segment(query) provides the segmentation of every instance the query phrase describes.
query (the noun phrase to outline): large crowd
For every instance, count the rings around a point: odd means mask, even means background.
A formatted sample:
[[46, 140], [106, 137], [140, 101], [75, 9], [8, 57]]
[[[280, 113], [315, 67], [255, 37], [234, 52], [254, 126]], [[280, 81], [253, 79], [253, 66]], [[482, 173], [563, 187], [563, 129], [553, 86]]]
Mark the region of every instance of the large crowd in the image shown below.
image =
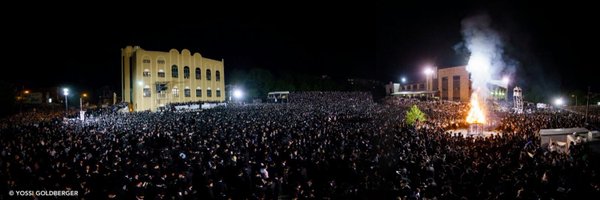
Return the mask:
[[[368, 93], [352, 92], [311, 92], [290, 94], [290, 103], [233, 105], [189, 112], [142, 112], [123, 114], [108, 110], [93, 113], [85, 122], [55, 116], [51, 113], [33, 113], [15, 116], [1, 121], [0, 138], [0, 197], [7, 197], [8, 190], [77, 190], [82, 199], [347, 199], [565, 199], [600, 196], [599, 164], [584, 144], [572, 145], [568, 155], [541, 147], [537, 133], [540, 128], [581, 126], [580, 116], [570, 112], [521, 114], [497, 113], [499, 134], [489, 137], [465, 137], [457, 133], [446, 134], [448, 129], [464, 126], [464, 118], [468, 105], [460, 103], [433, 101], [420, 101], [392, 98], [376, 104]], [[428, 115], [428, 120], [417, 127], [403, 124], [405, 111], [412, 105], [417, 105]]]

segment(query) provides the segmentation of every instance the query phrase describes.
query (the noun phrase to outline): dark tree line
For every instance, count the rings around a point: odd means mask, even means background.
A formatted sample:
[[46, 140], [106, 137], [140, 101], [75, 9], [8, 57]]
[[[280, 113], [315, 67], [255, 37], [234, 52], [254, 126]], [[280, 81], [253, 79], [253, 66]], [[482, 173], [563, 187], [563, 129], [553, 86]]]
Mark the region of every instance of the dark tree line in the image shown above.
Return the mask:
[[259, 98], [263, 99], [266, 98], [267, 93], [271, 91], [370, 91], [377, 95], [384, 92], [383, 86], [376, 83], [365, 84], [364, 82], [351, 84], [347, 78], [335, 77], [327, 75], [314, 75], [303, 73], [294, 73], [287, 71], [278, 71], [274, 72], [260, 68], [253, 68], [248, 70], [234, 69], [231, 73], [230, 83], [235, 87], [242, 87], [247, 95], [251, 98]]

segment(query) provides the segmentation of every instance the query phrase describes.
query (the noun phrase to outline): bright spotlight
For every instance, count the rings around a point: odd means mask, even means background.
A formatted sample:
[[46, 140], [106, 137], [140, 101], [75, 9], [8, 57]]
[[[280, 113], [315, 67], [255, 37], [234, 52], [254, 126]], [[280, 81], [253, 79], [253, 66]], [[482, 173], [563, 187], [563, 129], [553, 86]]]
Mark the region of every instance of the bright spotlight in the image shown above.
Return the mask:
[[510, 80], [508, 76], [504, 76], [502, 79], [502, 81], [505, 85], [509, 85], [508, 84]]
[[432, 74], [433, 72], [433, 71], [430, 66], [427, 66], [425, 70], [424, 71], [425, 74], [428, 75]]
[[243, 92], [241, 90], [237, 89], [236, 88], [233, 92], [233, 94], [234, 98], [239, 99], [241, 99], [243, 96]]
[[402, 83], [406, 83], [406, 78], [404, 77], [402, 77], [401, 80]]
[[563, 99], [561, 98], [556, 98], [554, 102], [556, 106], [562, 106], [564, 103]]
[[69, 89], [67, 88], [63, 88], [63, 93], [66, 97], [69, 93]]

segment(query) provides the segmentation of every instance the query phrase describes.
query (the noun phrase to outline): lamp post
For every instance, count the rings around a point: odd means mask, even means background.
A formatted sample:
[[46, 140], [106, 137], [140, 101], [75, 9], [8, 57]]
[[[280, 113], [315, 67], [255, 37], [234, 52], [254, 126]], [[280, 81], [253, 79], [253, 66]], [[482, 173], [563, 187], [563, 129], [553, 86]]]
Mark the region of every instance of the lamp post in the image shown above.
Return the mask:
[[244, 94], [243, 94], [242, 90], [235, 88], [233, 91], [233, 96], [235, 100], [235, 101], [240, 102], [241, 102], [241, 98], [242, 99]]
[[[426, 76], [425, 90], [427, 91], [431, 91], [432, 89], [430, 82], [431, 76], [434, 72], [431, 66], [426, 66], [424, 72]], [[427, 94], [427, 100], [429, 100], [429, 95], [431, 94]]]
[[[563, 99], [561, 97], [554, 99], [554, 103], [557, 108], [557, 112], [560, 112], [560, 108], [564, 103]], [[558, 114], [555, 114], [555, 119], [556, 119], [555, 123], [558, 124], [559, 119], [557, 118], [559, 118]]]
[[68, 112], [68, 99], [67, 97], [69, 93], [69, 89], [67, 88], [63, 88], [63, 93], [65, 97], [65, 108], [67, 114]]
[[87, 93], [83, 93], [81, 97], [80, 98], [80, 110], [84, 110], [82, 108], [84, 107], [82, 106], [83, 104], [83, 98], [86, 98], [87, 97]]
[[575, 98], [575, 106], [579, 105], [578, 104], [577, 97], [578, 96], [574, 94], [570, 96], [573, 98]]

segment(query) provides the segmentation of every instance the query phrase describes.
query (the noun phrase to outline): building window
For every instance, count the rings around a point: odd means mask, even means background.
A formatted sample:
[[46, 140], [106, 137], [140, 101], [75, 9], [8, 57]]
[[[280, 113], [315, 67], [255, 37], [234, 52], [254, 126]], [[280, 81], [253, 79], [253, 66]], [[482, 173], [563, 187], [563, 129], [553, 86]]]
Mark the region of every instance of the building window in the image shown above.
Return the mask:
[[211, 80], [211, 71], [212, 70], [208, 69], [206, 71], [206, 78], [207, 80]]
[[217, 89], [216, 92], [216, 97], [221, 97], [221, 93], [220, 89]]
[[177, 87], [173, 88], [172, 91], [173, 97], [179, 97], [179, 91]]
[[184, 91], [185, 98], [186, 97], [191, 97], [191, 90], [189, 88], [185, 88]]
[[444, 100], [448, 100], [448, 77], [443, 77], [442, 80], [442, 99]]
[[216, 70], [215, 75], [216, 77], [216, 81], [220, 81], [220, 71]]
[[157, 63], [160, 64], [165, 64], [165, 60], [157, 60]]
[[160, 69], [157, 74], [159, 76], [157, 77], [162, 77], [163, 78], [165, 77], [165, 73], [164, 70]]
[[197, 79], [201, 79], [201, 69], [197, 67], [195, 70], [195, 78]]
[[151, 63], [150, 59], [143, 59], [143, 63]]
[[143, 74], [144, 77], [150, 77], [151, 75], [149, 69], [144, 69]]
[[184, 69], [184, 79], [189, 79], [190, 77], [190, 70], [188, 66], [185, 66]]
[[143, 97], [151, 97], [151, 91], [149, 86], [147, 85], [145, 85], [143, 89]]
[[199, 88], [196, 88], [196, 97], [202, 97], [202, 92], [201, 88], [197, 87]]
[[212, 92], [210, 88], [208, 89], [207, 90], [207, 97], [212, 97]]
[[460, 101], [460, 76], [452, 76], [452, 100], [456, 101]]
[[173, 65], [172, 68], [172, 77], [174, 78], [178, 78], [178, 69], [177, 65]]

